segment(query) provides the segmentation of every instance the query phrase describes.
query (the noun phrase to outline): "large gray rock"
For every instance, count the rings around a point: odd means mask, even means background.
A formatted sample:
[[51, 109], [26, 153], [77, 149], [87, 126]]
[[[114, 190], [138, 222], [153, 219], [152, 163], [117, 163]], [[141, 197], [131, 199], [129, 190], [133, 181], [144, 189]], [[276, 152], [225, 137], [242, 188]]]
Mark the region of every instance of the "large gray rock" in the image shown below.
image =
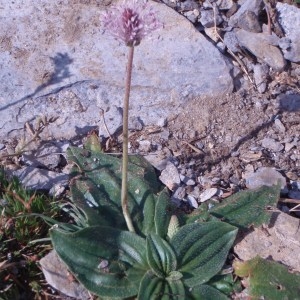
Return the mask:
[[288, 60], [295, 62], [300, 62], [300, 41], [299, 37], [300, 19], [300, 9], [295, 6], [284, 3], [277, 2], [276, 7], [278, 14], [278, 22], [282, 27], [284, 31], [287, 38], [291, 40], [290, 46], [286, 49], [283, 48], [284, 57]]
[[[114, 104], [117, 108], [122, 106], [124, 78], [126, 59], [128, 49], [103, 31], [100, 27], [100, 15], [105, 6], [98, 1], [72, 1], [72, 6], [68, 1], [48, 0], [21, 0], [17, 2], [4, 1], [1, 5], [0, 59], [1, 63], [0, 74], [0, 142], [10, 137], [20, 135], [25, 121], [32, 121], [41, 114], [57, 118], [49, 134], [53, 138], [63, 137], [70, 138], [79, 133], [98, 126], [101, 120], [100, 109], [108, 112]], [[199, 95], [214, 96], [233, 91], [233, 84], [229, 73], [231, 68], [217, 49], [183, 17], [165, 5], [154, 2], [152, 4], [157, 11], [160, 18], [165, 24], [164, 28], [152, 34], [151, 38], [143, 40], [140, 46], [136, 48], [134, 60], [133, 83], [130, 114], [141, 118], [145, 125], [150, 124], [160, 117], [180, 112], [177, 108], [191, 98]]]

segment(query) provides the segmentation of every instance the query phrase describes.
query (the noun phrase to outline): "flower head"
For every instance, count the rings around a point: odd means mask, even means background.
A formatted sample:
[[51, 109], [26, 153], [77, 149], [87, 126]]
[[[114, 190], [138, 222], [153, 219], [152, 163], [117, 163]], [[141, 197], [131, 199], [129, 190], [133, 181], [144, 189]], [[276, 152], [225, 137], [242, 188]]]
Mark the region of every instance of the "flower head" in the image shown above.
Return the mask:
[[105, 29], [110, 32], [113, 36], [122, 41], [128, 46], [136, 46], [140, 44], [141, 40], [151, 32], [162, 27], [162, 25], [156, 17], [156, 14], [150, 6], [146, 3], [142, 3], [141, 4], [142, 0], [127, 0], [121, 4], [113, 6], [108, 11], [103, 14], [102, 23]]

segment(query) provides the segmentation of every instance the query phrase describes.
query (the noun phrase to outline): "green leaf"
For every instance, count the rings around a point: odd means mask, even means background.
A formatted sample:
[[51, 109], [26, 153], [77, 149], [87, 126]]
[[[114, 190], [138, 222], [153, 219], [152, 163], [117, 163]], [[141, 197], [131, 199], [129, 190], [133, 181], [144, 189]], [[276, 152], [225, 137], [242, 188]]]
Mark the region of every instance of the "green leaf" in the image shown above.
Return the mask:
[[300, 273], [290, 273], [286, 267], [278, 263], [266, 260], [259, 257], [257, 257], [245, 262], [235, 262], [234, 267], [236, 275], [243, 277], [247, 277], [244, 280], [248, 287], [249, 298], [254, 299], [276, 300], [287, 299], [299, 299], [300, 291]]
[[100, 142], [99, 138], [96, 132], [92, 132], [87, 138], [85, 142], [84, 143], [84, 148], [88, 150], [100, 153], [103, 152]]
[[107, 227], [96, 226], [83, 229], [74, 233], [67, 233], [55, 228], [50, 229], [50, 234], [53, 245], [60, 258], [65, 262], [69, 269], [78, 280], [90, 291], [100, 296], [107, 297], [115, 297], [124, 298], [133, 296], [137, 294], [140, 282], [148, 267], [146, 253], [145, 240], [134, 233], [119, 230]]
[[231, 294], [235, 292], [241, 292], [242, 288], [240, 282], [240, 281], [234, 279], [232, 274], [227, 274], [223, 275], [217, 275], [210, 279], [207, 283], [209, 285], [217, 289], [221, 292], [229, 296]]
[[138, 300], [169, 300], [185, 299], [185, 291], [184, 286], [181, 280], [171, 281], [166, 280], [158, 277], [149, 270], [144, 276], [141, 282], [140, 288], [139, 289]]
[[163, 278], [167, 277], [170, 272], [176, 270], [177, 264], [176, 257], [174, 252], [168, 243], [159, 236], [155, 234], [150, 234], [152, 235], [147, 236], [146, 240], [147, 244], [147, 257], [148, 263], [150, 267], [154, 274], [158, 277]]
[[170, 201], [169, 193], [168, 192], [166, 188], [158, 195], [158, 198], [155, 207], [155, 219], [154, 217], [156, 234], [163, 238], [166, 238], [168, 232], [168, 228], [173, 210], [174, 210]]
[[217, 205], [209, 210], [210, 214], [216, 217], [221, 219], [226, 222], [243, 229], [247, 229], [251, 226], [259, 226], [263, 224], [268, 224], [270, 220], [272, 211], [268, 208], [272, 207], [276, 207], [277, 202], [280, 196], [280, 185], [275, 185], [271, 187], [263, 186], [254, 190], [248, 190], [239, 192], [225, 199], [222, 203]]
[[206, 223], [202, 223], [188, 224], [180, 228], [173, 238], [171, 239], [170, 243], [176, 254], [178, 266], [177, 270], [183, 274], [184, 281], [187, 286], [192, 287], [206, 282], [220, 271], [223, 266], [229, 251], [235, 239], [238, 229], [232, 225], [218, 221], [213, 221]]
[[[74, 147], [68, 148], [68, 161], [73, 162], [75, 166], [72, 173], [71, 186], [72, 199], [75, 205], [82, 209], [86, 215], [89, 226], [99, 225], [102, 226], [110, 226], [122, 229], [126, 228], [122, 212], [120, 200], [121, 198], [121, 170], [122, 160], [116, 157], [102, 153]], [[155, 204], [157, 200], [156, 194], [160, 191], [161, 185], [157, 180], [155, 172], [153, 168], [146, 160], [139, 156], [130, 156], [128, 168], [128, 208], [136, 230], [138, 234], [146, 235], [151, 232], [155, 232], [154, 215], [155, 217]]]
[[190, 292], [189, 299], [200, 300], [210, 300], [208, 299], [215, 300], [229, 300], [229, 298], [225, 295], [216, 289], [208, 285], [198, 285], [189, 290]]

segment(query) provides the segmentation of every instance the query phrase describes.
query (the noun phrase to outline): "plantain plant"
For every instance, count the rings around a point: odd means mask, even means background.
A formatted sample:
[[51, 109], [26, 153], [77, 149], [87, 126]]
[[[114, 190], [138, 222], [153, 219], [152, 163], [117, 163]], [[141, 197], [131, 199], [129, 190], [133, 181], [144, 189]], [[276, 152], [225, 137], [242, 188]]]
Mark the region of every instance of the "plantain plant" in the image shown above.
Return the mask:
[[[88, 290], [106, 299], [124, 299], [135, 296], [139, 299], [227, 299], [230, 294], [238, 290], [238, 286], [232, 278], [231, 274], [221, 274], [229, 252], [233, 244], [239, 228], [244, 229], [253, 225], [258, 226], [263, 223], [268, 223], [271, 212], [267, 208], [274, 206], [278, 200], [280, 188], [279, 186], [261, 188], [253, 192], [241, 192], [234, 195], [223, 203], [205, 211], [197, 210], [188, 216], [177, 214], [170, 200], [168, 192], [159, 182], [152, 166], [142, 156], [130, 156], [128, 167], [128, 206], [135, 232], [129, 232], [124, 219], [120, 200], [122, 181], [121, 158], [103, 153], [95, 145], [98, 137], [91, 135], [88, 140], [85, 148], [70, 147], [68, 151], [68, 162], [73, 164], [70, 183], [72, 215], [77, 224], [58, 224], [49, 231], [54, 248], [73, 274]], [[246, 214], [253, 209], [257, 210], [256, 214]]]
[[[130, 47], [127, 66], [123, 115], [123, 153], [121, 158], [101, 152], [96, 136], [90, 136], [84, 149], [72, 147], [68, 151], [68, 161], [74, 165], [71, 175], [70, 186], [71, 202], [67, 210], [74, 219], [75, 224], [66, 224], [58, 223], [50, 229], [50, 236], [55, 250], [71, 272], [88, 290], [104, 299], [126, 299], [130, 298], [145, 299], [226, 299], [239, 288], [231, 274], [226, 274], [225, 265], [230, 250], [235, 240], [239, 228], [244, 229], [270, 222], [270, 208], [275, 206], [279, 196], [280, 186], [264, 187], [254, 192], [244, 192], [234, 195], [223, 203], [210, 209], [203, 209], [204, 205], [192, 215], [177, 215], [170, 201], [168, 191], [159, 182], [152, 166], [140, 156], [128, 156], [128, 112], [134, 49], [148, 33], [161, 27], [154, 11], [148, 7], [148, 3], [133, 0], [114, 7], [103, 15], [103, 24], [106, 30]], [[55, 221], [44, 218], [49, 224]]]
[[129, 184], [128, 194], [129, 212], [136, 233], [127, 231], [126, 223], [123, 217], [120, 200], [121, 188], [121, 159], [96, 151], [92, 151], [88, 149], [70, 148], [68, 152], [68, 160], [74, 164], [71, 176], [71, 189], [73, 208], [72, 213], [76, 218], [78, 227], [71, 225], [67, 229], [68, 224], [53, 226], [49, 233], [55, 250], [77, 279], [90, 291], [100, 296], [115, 299], [123, 299], [135, 296], [139, 299], [211, 299], [227, 299], [226, 295], [208, 282], [221, 271], [237, 234], [238, 228], [229, 224], [217, 220], [205, 223], [180, 224], [180, 216], [177, 217], [170, 201], [168, 193], [158, 181], [154, 170], [145, 159], [138, 156], [130, 156], [128, 168]]

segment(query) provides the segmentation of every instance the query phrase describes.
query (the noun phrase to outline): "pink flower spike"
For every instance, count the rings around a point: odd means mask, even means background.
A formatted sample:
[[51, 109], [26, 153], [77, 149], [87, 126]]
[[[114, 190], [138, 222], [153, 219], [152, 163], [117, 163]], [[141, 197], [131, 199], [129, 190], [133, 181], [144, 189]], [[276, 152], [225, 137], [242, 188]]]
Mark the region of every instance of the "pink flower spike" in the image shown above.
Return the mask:
[[142, 39], [146, 36], [153, 31], [159, 29], [164, 25], [156, 18], [156, 12], [154, 12], [152, 7], [147, 3], [143, 3], [142, 0], [128, 0], [118, 5], [112, 5], [110, 9], [103, 14], [102, 19], [102, 24], [105, 29], [113, 36], [118, 39], [122, 41], [128, 46], [135, 46], [139, 45]]

